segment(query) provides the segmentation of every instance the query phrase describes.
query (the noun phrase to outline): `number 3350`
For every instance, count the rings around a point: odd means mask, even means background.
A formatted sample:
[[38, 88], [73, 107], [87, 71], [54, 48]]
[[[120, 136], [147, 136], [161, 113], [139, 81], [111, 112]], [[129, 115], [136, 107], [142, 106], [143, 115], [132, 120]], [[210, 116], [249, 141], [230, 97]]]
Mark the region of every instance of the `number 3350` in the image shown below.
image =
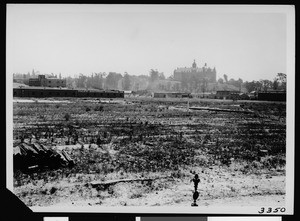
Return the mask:
[[283, 213], [287, 210], [283, 207], [279, 207], [274, 209], [270, 207], [268, 208], [262, 207], [260, 211], [257, 212], [260, 213], [275, 213], [279, 212]]

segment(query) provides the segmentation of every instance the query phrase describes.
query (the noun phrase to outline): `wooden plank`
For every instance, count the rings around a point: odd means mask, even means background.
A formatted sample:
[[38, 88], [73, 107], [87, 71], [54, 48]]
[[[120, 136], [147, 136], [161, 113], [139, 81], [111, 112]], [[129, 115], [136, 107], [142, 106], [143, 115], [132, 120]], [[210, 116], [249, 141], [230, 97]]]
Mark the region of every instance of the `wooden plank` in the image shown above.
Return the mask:
[[199, 107], [189, 107], [189, 109], [194, 110], [200, 110], [215, 111], [230, 112], [241, 113], [252, 114], [255, 113], [251, 111], [239, 110], [235, 110], [225, 109], [215, 108]]
[[159, 179], [173, 178], [170, 176], [166, 176], [164, 177], [148, 178], [144, 178], [128, 179], [111, 180], [103, 182], [95, 181], [90, 182], [90, 184], [93, 188], [100, 187], [104, 187], [105, 190], [108, 186], [118, 184], [116, 183], [127, 182], [132, 182], [147, 181], [151, 181]]

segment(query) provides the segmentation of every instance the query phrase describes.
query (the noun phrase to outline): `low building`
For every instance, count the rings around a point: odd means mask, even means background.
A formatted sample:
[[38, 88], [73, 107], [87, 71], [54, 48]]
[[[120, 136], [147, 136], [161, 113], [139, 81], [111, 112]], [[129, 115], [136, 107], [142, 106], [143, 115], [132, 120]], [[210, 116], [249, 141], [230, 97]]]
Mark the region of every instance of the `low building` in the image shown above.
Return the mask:
[[38, 78], [30, 78], [29, 81], [29, 86], [33, 86], [52, 87], [66, 87], [66, 79], [52, 78], [46, 78], [46, 76], [44, 75], [39, 75]]
[[14, 78], [13, 81], [14, 83], [18, 83], [22, 84], [29, 85], [29, 79], [27, 78]]
[[153, 98], [189, 98], [191, 97], [191, 93], [177, 92], [154, 92], [152, 95]]
[[238, 97], [238, 96], [240, 92], [236, 91], [233, 91], [223, 90], [221, 91], [217, 91], [215, 97], [217, 99], [232, 99], [236, 97]]
[[124, 96], [129, 97], [133, 95], [132, 91], [124, 91]]
[[194, 98], [201, 98], [214, 99], [216, 95], [215, 93], [209, 92], [205, 92], [203, 93], [193, 93], [190, 95]]
[[256, 100], [257, 98], [257, 92], [255, 91], [251, 91], [248, 95], [250, 100]]
[[247, 94], [243, 93], [239, 93], [239, 98], [237, 99], [242, 100], [249, 100], [250, 98]]

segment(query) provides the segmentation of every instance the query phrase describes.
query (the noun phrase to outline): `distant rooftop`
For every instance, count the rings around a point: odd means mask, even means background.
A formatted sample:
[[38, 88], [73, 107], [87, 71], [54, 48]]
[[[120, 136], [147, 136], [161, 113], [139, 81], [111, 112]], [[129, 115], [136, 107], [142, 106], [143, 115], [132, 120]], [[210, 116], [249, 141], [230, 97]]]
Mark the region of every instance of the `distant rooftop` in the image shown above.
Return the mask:
[[14, 82], [13, 84], [13, 88], [14, 88], [27, 87], [25, 88], [29, 87], [29, 86], [25, 84], [19, 83]]
[[14, 83], [13, 88], [17, 88], [32, 89], [38, 89], [53, 90], [72, 90], [72, 89], [65, 87], [48, 87], [36, 86], [32, 86], [24, 85], [26, 86], [21, 85], [17, 85], [17, 83]]

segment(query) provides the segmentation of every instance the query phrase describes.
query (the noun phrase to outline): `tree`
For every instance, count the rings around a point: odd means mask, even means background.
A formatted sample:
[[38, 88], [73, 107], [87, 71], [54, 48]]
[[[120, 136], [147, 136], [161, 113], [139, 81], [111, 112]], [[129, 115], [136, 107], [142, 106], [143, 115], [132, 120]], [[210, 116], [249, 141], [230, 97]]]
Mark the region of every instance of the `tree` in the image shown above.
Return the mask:
[[272, 88], [274, 89], [272, 90], [277, 90], [279, 85], [278, 82], [279, 81], [275, 78], [273, 82]]
[[221, 78], [219, 78], [218, 81], [219, 84], [223, 84], [224, 82], [225, 81]]
[[158, 80], [159, 78], [159, 72], [157, 70], [151, 69], [150, 72], [150, 81], [153, 82]]
[[172, 85], [170, 81], [168, 83], [167, 81], [166, 89], [167, 91], [171, 91], [171, 87]]
[[282, 90], [286, 90], [286, 78], [287, 78], [286, 74], [282, 73], [277, 73], [276, 80], [277, 78], [278, 84], [278, 89]]
[[130, 90], [131, 84], [131, 82], [129, 74], [126, 72], [125, 73], [123, 80], [123, 90]]
[[174, 80], [174, 76], [172, 75], [168, 77], [168, 80]]
[[81, 73], [80, 72], [79, 77], [77, 80], [77, 87], [81, 88], [85, 88], [86, 87], [87, 77]]
[[112, 89], [117, 89], [118, 87], [118, 82], [121, 78], [122, 80], [122, 75], [118, 73], [114, 72], [109, 72], [109, 73], [106, 78], [106, 87]]
[[281, 82], [286, 82], [286, 74], [282, 73], [277, 73], [277, 79]]
[[273, 84], [270, 80], [260, 80], [260, 83], [263, 91], [267, 91], [267, 90], [272, 88]]
[[238, 83], [239, 91], [241, 91], [242, 87], [243, 81], [240, 77], [237, 81]]
[[225, 73], [223, 76], [226, 83], [228, 83], [228, 77]]
[[160, 80], [165, 80], [166, 79], [163, 72], [159, 72], [161, 73], [158, 73], [158, 76]]
[[257, 88], [256, 89], [256, 85], [255, 81], [250, 82], [246, 81], [245, 83], [245, 87], [248, 92], [249, 93], [256, 90]]
[[226, 82], [230, 85], [237, 86], [236, 81], [232, 78], [228, 80], [230, 81]]
[[208, 81], [207, 77], [206, 79], [205, 77], [202, 82], [202, 85], [201, 86], [203, 94], [207, 91]]
[[174, 85], [173, 83], [172, 89], [173, 91], [178, 92], [180, 91], [180, 83], [175, 83]]

